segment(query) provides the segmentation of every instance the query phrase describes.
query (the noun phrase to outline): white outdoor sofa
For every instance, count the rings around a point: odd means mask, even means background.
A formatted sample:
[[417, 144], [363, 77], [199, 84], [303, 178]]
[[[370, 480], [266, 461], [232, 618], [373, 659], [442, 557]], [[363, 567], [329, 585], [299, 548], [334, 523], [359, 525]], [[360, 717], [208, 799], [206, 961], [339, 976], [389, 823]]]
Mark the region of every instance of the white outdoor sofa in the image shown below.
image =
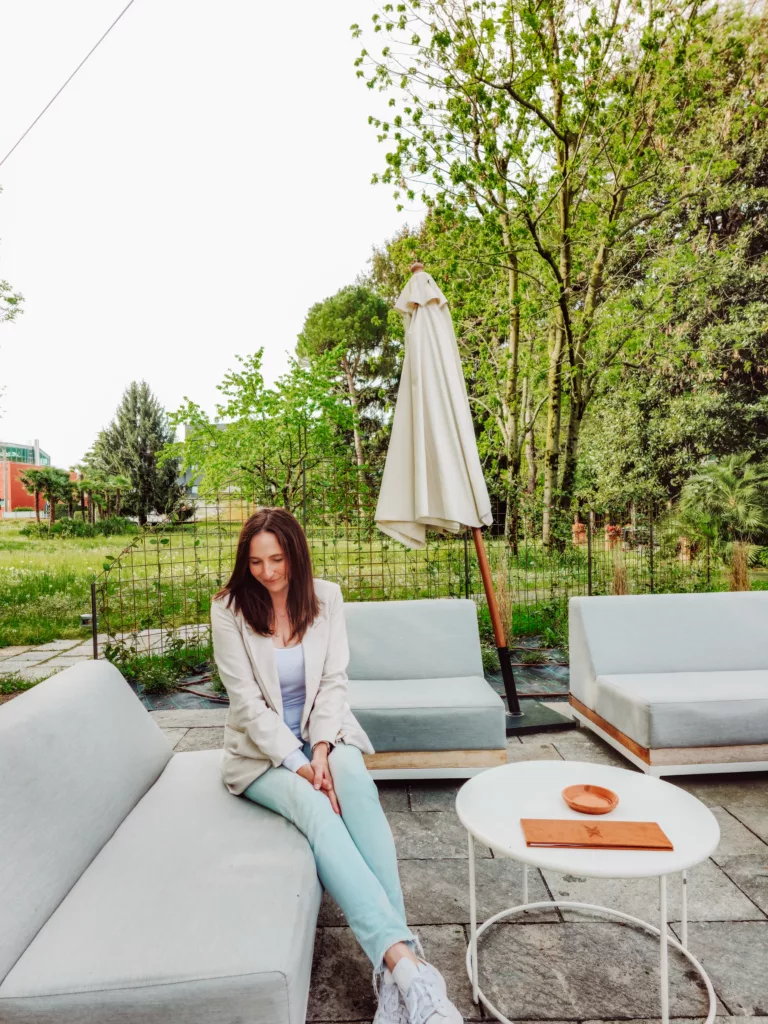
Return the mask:
[[656, 776], [699, 773], [768, 770], [768, 592], [746, 592], [571, 598], [569, 609], [571, 707], [575, 717], [645, 772]]
[[[320, 888], [312, 853], [304, 836], [285, 819], [226, 790], [220, 776], [221, 750], [174, 753], [164, 735], [115, 666], [101, 659], [70, 667], [0, 707], [0, 1023], [14, 1024], [305, 1024]], [[466, 776], [505, 759], [504, 704], [483, 679], [475, 607], [468, 601], [439, 600], [347, 606], [351, 655], [350, 698], [378, 751], [368, 760], [375, 774], [402, 777]]]

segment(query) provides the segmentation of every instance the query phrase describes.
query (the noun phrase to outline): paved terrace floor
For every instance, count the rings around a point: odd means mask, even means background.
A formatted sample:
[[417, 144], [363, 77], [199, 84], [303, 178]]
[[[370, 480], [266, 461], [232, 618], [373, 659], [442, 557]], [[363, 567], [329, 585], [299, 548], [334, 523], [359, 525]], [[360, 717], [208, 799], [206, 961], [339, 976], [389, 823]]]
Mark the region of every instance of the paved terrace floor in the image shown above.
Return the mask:
[[[514, 1021], [647, 1021], [659, 1019], [657, 941], [630, 927], [555, 910], [529, 913], [517, 923], [499, 924], [480, 940], [481, 983], [491, 1001]], [[720, 1024], [730, 1017], [758, 1019], [768, 1024], [768, 775], [754, 774], [690, 777], [674, 781], [712, 807], [720, 824], [723, 839], [713, 857], [690, 872], [689, 947], [706, 969], [718, 994]], [[464, 963], [469, 928], [467, 840], [453, 808], [459, 783], [379, 783], [380, 796], [396, 842], [409, 922], [420, 935], [427, 955], [446, 976], [451, 997], [469, 1022], [489, 1019], [472, 1001]], [[320, 913], [308, 1018], [312, 1024], [339, 1022], [369, 1024], [375, 1010], [370, 981], [370, 968], [338, 909], [326, 895]], [[530, 874], [530, 900], [561, 899], [603, 904], [655, 922], [659, 890], [655, 880], [598, 880], [536, 872]], [[508, 761], [562, 759], [631, 766], [585, 729], [509, 739]], [[177, 751], [220, 748], [225, 710], [170, 710], [151, 713]], [[521, 868], [512, 861], [495, 858], [486, 848], [477, 862], [478, 913], [480, 921], [521, 900]], [[670, 1015], [682, 1022], [706, 1017], [706, 993], [686, 960], [674, 951], [670, 956]], [[670, 922], [678, 939], [680, 907], [678, 886], [670, 885]]]

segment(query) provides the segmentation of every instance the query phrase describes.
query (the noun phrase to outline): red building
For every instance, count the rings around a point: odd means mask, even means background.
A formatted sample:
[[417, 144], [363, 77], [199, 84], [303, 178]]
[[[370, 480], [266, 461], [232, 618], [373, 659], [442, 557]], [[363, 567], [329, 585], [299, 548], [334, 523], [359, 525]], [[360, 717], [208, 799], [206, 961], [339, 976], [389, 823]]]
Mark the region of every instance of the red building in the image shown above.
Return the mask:
[[[0, 518], [20, 506], [34, 507], [34, 493], [30, 493], [23, 487], [20, 478], [27, 470], [51, 465], [50, 456], [40, 448], [39, 442], [36, 438], [32, 444], [24, 444], [0, 441]], [[38, 505], [42, 514], [45, 502], [42, 494]], [[69, 478], [77, 480], [77, 474], [71, 473]]]

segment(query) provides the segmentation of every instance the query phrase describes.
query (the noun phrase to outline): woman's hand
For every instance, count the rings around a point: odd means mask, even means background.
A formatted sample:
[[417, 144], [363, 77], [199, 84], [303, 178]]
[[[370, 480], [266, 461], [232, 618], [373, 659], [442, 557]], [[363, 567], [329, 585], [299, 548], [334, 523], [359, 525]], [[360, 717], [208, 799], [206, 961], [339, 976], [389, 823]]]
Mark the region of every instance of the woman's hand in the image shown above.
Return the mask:
[[327, 742], [321, 741], [315, 746], [310, 767], [313, 773], [313, 784], [315, 789], [324, 792], [328, 797], [335, 812], [341, 814], [340, 806], [334, 788], [328, 760], [328, 752], [329, 748]]

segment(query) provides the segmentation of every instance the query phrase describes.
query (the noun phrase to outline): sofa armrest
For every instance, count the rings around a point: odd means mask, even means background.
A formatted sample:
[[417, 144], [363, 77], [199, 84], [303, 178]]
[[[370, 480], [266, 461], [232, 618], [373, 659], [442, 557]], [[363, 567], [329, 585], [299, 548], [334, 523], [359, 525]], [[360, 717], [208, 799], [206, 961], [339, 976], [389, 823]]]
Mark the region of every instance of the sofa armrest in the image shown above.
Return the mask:
[[570, 671], [570, 693], [588, 707], [594, 709], [597, 695], [596, 675], [582, 615], [583, 603], [591, 598], [571, 598], [569, 602], [569, 649]]

